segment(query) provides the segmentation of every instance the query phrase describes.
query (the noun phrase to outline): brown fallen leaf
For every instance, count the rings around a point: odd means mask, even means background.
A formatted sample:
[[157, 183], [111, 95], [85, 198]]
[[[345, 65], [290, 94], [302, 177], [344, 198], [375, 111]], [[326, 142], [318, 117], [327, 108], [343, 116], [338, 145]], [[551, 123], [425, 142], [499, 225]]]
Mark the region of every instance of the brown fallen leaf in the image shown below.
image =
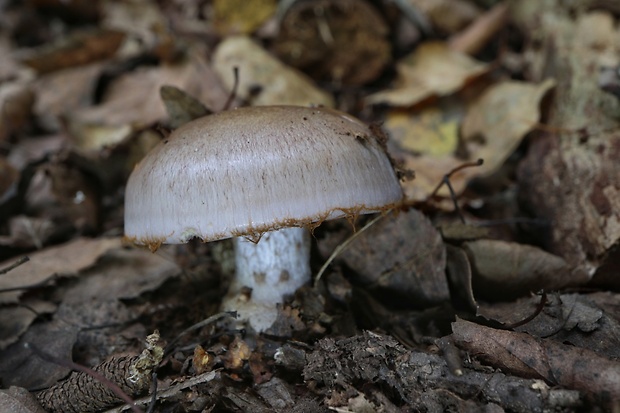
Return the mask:
[[561, 343], [569, 343], [578, 347], [590, 349], [600, 355], [612, 359], [620, 359], [620, 339], [618, 335], [620, 328], [620, 314], [613, 310], [617, 307], [618, 295], [610, 292], [601, 292], [586, 295], [578, 294], [547, 294], [545, 306], [539, 312], [542, 296], [525, 297], [510, 302], [489, 304], [484, 302], [480, 302], [476, 315], [508, 325], [519, 323], [535, 314], [533, 319], [515, 329], [520, 332], [525, 332], [537, 337], [549, 338]]
[[43, 315], [50, 314], [56, 310], [57, 306], [52, 302], [35, 299], [29, 299], [22, 302], [20, 306], [1, 307], [0, 312], [0, 350], [4, 350], [8, 346], [17, 341], [20, 336], [24, 333], [35, 319]]
[[113, 30], [97, 30], [95, 31], [73, 33], [57, 44], [49, 46], [33, 51], [30, 56], [25, 56], [21, 59], [23, 63], [31, 67], [41, 74], [51, 72], [65, 68], [83, 65], [99, 60], [102, 60], [113, 56], [125, 38], [125, 34], [121, 32]]
[[170, 127], [175, 129], [188, 122], [211, 113], [200, 101], [177, 87], [168, 85], [165, 85], [160, 88], [160, 95], [168, 114]]
[[297, 105], [306, 106], [313, 105], [334, 106], [333, 98], [327, 93], [317, 88], [307, 76], [281, 62], [248, 37], [240, 36], [233, 36], [227, 38], [220, 43], [214, 52], [212, 66], [226, 87], [230, 91], [235, 83], [234, 68], [239, 68], [239, 83], [237, 91], [237, 96], [254, 106], [265, 105]]
[[[94, 264], [103, 254], [112, 249], [120, 247], [121, 243], [120, 238], [100, 238], [96, 239], [78, 238], [67, 243], [29, 254], [30, 260], [26, 263], [0, 277], [0, 290], [20, 288], [27, 288], [33, 285], [41, 285], [56, 276], [74, 276], [80, 271]], [[11, 303], [16, 303], [25, 290], [0, 292], [0, 303], [4, 304]], [[0, 269], [8, 266], [14, 259], [0, 263]]]
[[578, 273], [572, 273], [570, 268], [563, 259], [533, 246], [497, 240], [482, 239], [464, 243], [463, 248], [467, 253], [474, 277], [473, 282], [476, 293], [489, 299], [496, 300], [512, 298], [543, 289], [549, 291], [557, 290], [570, 286], [584, 285], [589, 280]]
[[451, 289], [451, 300], [458, 309], [463, 308], [474, 313], [478, 310], [478, 304], [475, 298], [472, 283], [472, 276], [470, 264], [466, 253], [461, 248], [447, 244], [446, 247], [447, 257], [446, 272]]
[[248, 34], [253, 32], [268, 19], [274, 15], [276, 10], [276, 0], [255, 0], [251, 1], [243, 0], [214, 0], [212, 3], [213, 23], [216, 30], [220, 35], [237, 34]]
[[246, 361], [251, 357], [252, 351], [248, 345], [244, 340], [237, 336], [236, 336], [232, 343], [228, 346], [228, 350], [225, 357], [224, 361], [224, 365], [226, 369], [231, 370], [237, 370], [241, 369]]
[[475, 19], [469, 26], [459, 33], [453, 34], [449, 41], [450, 48], [454, 50], [472, 55], [480, 51], [499, 31], [505, 27], [509, 16], [509, 4], [506, 2], [500, 2]]
[[0, 157], [0, 205], [1, 205], [17, 193], [17, 186], [19, 181], [20, 173], [17, 169], [10, 164], [4, 157]]
[[[130, 300], [157, 289], [166, 281], [179, 275], [181, 271], [175, 263], [144, 250], [121, 248], [119, 238], [110, 240], [102, 239], [95, 246], [91, 240], [81, 239], [57, 248], [49, 248], [32, 256], [30, 261], [13, 271], [17, 271], [30, 263], [37, 263], [37, 268], [29, 268], [30, 271], [38, 271], [40, 277], [57, 268], [59, 272], [80, 271], [73, 283], [62, 283], [55, 287], [55, 297], [61, 302], [49, 321], [42, 321], [34, 324], [13, 344], [0, 353], [0, 377], [4, 383], [22, 386], [30, 389], [48, 387], [68, 374], [68, 367], [44, 361], [23, 344], [30, 343], [48, 354], [60, 359], [73, 360], [75, 348], [79, 348], [82, 364], [93, 365], [100, 363], [102, 356], [121, 345], [127, 347], [127, 336], [131, 327], [142, 314], [140, 306], [131, 306]], [[85, 263], [96, 253], [103, 255], [95, 265]]]
[[[95, 179], [80, 167], [70, 161], [65, 161], [60, 156], [55, 159], [36, 166], [33, 171], [33, 175], [29, 182], [25, 193], [23, 210], [30, 216], [52, 222], [53, 226], [50, 231], [60, 240], [68, 238], [66, 234], [76, 233], [81, 234], [91, 234], [99, 228], [100, 212], [100, 193], [101, 189]], [[46, 227], [42, 227], [42, 233]], [[42, 241], [37, 241], [42, 245]]]
[[21, 131], [29, 122], [35, 100], [35, 96], [31, 86], [25, 80], [19, 80], [12, 82], [1, 82], [0, 76], [0, 142], [10, 138], [13, 134]]
[[451, 34], [462, 29], [476, 19], [481, 13], [481, 9], [473, 3], [462, 0], [408, 0], [412, 5], [427, 15], [434, 27], [444, 34]]
[[45, 125], [51, 130], [60, 130], [62, 126], [60, 117], [70, 113], [92, 103], [97, 82], [105, 67], [105, 62], [96, 62], [78, 67], [69, 67], [39, 76], [33, 83], [33, 88], [36, 98], [34, 109], [35, 115], [43, 120]]
[[[450, 152], [433, 155], [413, 153], [402, 149], [395, 151], [394, 156], [403, 162], [405, 168], [416, 171], [416, 180], [404, 183], [405, 193], [410, 200], [423, 201], [429, 196], [446, 173], [468, 161], [483, 159], [485, 163], [478, 167], [464, 169], [451, 176], [451, 183], [456, 194], [460, 194], [471, 179], [478, 176], [487, 176], [497, 170], [514, 151], [525, 136], [537, 126], [540, 118], [540, 102], [554, 85], [552, 79], [539, 84], [531, 84], [526, 82], [508, 81], [496, 84], [488, 88], [469, 108], [461, 126], [462, 148], [467, 157], [457, 156], [454, 149]], [[434, 123], [439, 126], [430, 125], [428, 133], [432, 136], [435, 129], [435, 146], [441, 146], [442, 140], [448, 141], [456, 139], [447, 137], [457, 133], [450, 125], [450, 115], [441, 115], [447, 121]], [[396, 124], [394, 140], [397, 147], [404, 146], [400, 141], [415, 140], [415, 136], [409, 134], [402, 123]], [[449, 190], [445, 186], [438, 191], [440, 196], [449, 196]], [[388, 116], [386, 128], [391, 135], [393, 124]]]
[[469, 108], [466, 116], [463, 121], [461, 132], [468, 152], [475, 153], [477, 158], [482, 158], [486, 160], [488, 170], [493, 170], [507, 158], [514, 151], [525, 135], [536, 127], [540, 121], [541, 103], [543, 98], [555, 85], [555, 81], [550, 78], [539, 84], [530, 84], [522, 82], [512, 81], [501, 82], [492, 86], [476, 101]]
[[187, 50], [187, 58], [175, 64], [152, 67], [141, 67], [121, 75], [114, 79], [107, 89], [100, 105], [81, 108], [65, 115], [72, 140], [76, 146], [88, 152], [96, 151], [106, 147], [113, 147], [139, 129], [151, 126], [166, 119], [166, 109], [160, 98], [160, 88], [165, 85], [175, 86], [182, 90], [189, 90], [200, 101], [205, 103], [208, 107], [221, 108], [228, 98], [228, 92], [225, 92], [215, 74], [205, 60], [203, 46], [196, 46]]
[[41, 406], [33, 394], [23, 388], [17, 387], [11, 387], [8, 389], [4, 389], [0, 390], [0, 411], [4, 412], [19, 413], [44, 413], [46, 412]]
[[616, 406], [620, 400], [620, 363], [598, 355], [592, 351], [558, 343], [554, 341], [537, 339], [527, 334], [489, 328], [470, 322], [459, 320], [452, 324], [454, 341], [458, 346], [493, 366], [522, 377], [541, 378], [550, 384], [583, 391], [590, 400], [608, 407]]
[[445, 274], [446, 256], [444, 244], [438, 232], [424, 215], [415, 209], [405, 212], [389, 215], [379, 221], [355, 239], [343, 253], [341, 259], [353, 272], [354, 281], [363, 285], [368, 289], [385, 298], [391, 303], [400, 302], [420, 308], [439, 304], [449, 301], [449, 291]]
[[459, 126], [462, 116], [458, 111], [432, 106], [412, 113], [408, 111], [398, 110], [392, 110], [387, 113], [384, 127], [389, 131], [390, 137], [404, 150], [418, 156], [427, 155], [433, 157], [439, 157], [454, 154], [459, 144]]
[[398, 77], [394, 88], [390, 90], [377, 92], [367, 97], [366, 102], [370, 104], [384, 103], [393, 106], [412, 106], [432, 97], [447, 96], [461, 89], [467, 82], [484, 74], [489, 70], [487, 65], [477, 61], [466, 55], [449, 49], [445, 43], [437, 42], [423, 43], [411, 54], [400, 60], [397, 64]]

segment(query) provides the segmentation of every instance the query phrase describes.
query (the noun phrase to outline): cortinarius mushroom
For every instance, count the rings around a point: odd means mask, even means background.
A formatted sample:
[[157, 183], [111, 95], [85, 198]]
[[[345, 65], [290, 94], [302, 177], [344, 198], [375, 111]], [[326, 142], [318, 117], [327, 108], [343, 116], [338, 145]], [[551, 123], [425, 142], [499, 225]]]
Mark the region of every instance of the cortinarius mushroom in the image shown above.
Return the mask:
[[[365, 124], [347, 114], [328, 109], [285, 106], [239, 108], [200, 118], [177, 129], [142, 160], [131, 174], [126, 188], [125, 209], [125, 230], [127, 238], [154, 250], [162, 243], [183, 243], [194, 237], [209, 241], [235, 237], [236, 275], [223, 305], [226, 310], [237, 310], [256, 331], [264, 331], [272, 325], [277, 315], [276, 304], [310, 280], [310, 236], [308, 230], [326, 220], [385, 210], [399, 204], [403, 192], [381, 142]], [[251, 288], [251, 295], [242, 294], [243, 287]]]

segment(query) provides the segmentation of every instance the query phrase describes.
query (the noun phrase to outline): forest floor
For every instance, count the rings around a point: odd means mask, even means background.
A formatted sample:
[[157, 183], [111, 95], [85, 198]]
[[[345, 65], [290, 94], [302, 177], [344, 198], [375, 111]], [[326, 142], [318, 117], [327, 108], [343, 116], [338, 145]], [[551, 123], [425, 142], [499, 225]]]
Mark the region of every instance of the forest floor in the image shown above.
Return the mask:
[[[357, 412], [620, 412], [620, 6], [613, 0], [434, 0], [158, 0], [0, 0], [0, 405], [0, 412]], [[234, 275], [234, 250], [230, 239], [146, 248], [133, 245], [124, 235], [125, 185], [136, 164], [178, 127], [194, 118], [237, 107], [269, 105], [325, 106], [359, 117], [387, 148], [397, 170], [405, 198], [398, 207], [383, 214], [328, 221], [312, 230], [311, 265], [314, 279], [277, 307], [277, 320], [261, 334], [219, 307]]]

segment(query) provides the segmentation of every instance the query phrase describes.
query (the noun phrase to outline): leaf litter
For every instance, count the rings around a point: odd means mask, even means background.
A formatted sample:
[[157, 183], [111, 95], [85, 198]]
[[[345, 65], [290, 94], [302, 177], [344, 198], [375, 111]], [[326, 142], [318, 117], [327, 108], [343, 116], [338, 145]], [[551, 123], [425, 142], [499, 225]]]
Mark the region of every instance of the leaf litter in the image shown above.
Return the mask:
[[[63, 360], [94, 367], [143, 351], [146, 336], [159, 329], [163, 340], [155, 394], [135, 395], [142, 409], [155, 399], [155, 411], [482, 411], [612, 411], [618, 408], [618, 241], [618, 106], [608, 75], [618, 68], [617, 10], [599, 1], [571, 11], [561, 1], [502, 3], [491, 8], [475, 1], [443, 2], [388, 2], [317, 0], [245, 3], [178, 1], [122, 3], [100, 0], [92, 10], [81, 8], [79, 2], [0, 4], [0, 131], [0, 268], [7, 268], [25, 254], [30, 260], [0, 275], [0, 347], [0, 409], [14, 411], [40, 412], [29, 392], [57, 385], [78, 392], [67, 378], [71, 369]], [[233, 327], [228, 315], [212, 318], [227, 287], [231, 247], [227, 241], [170, 247], [156, 254], [121, 245], [123, 188], [132, 166], [170, 130], [202, 114], [222, 110], [233, 92], [233, 106], [285, 104], [321, 105], [343, 109], [386, 131], [388, 147], [399, 170], [414, 170], [416, 178], [401, 181], [407, 198], [401, 210], [381, 217], [345, 246], [314, 287], [306, 285], [282, 305], [271, 335], [257, 335]], [[313, 268], [318, 269], [331, 252], [372, 218], [360, 218], [356, 223], [328, 222], [314, 230]], [[599, 84], [599, 68], [605, 68], [608, 80]], [[459, 168], [482, 158], [481, 167]], [[32, 348], [53, 357], [44, 361]]]

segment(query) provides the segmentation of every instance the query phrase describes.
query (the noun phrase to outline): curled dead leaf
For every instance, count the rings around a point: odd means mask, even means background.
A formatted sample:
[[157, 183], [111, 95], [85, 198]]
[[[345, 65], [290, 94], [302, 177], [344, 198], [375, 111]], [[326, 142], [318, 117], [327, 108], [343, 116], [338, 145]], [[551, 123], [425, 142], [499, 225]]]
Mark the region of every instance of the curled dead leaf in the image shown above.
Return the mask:
[[255, 106], [262, 105], [321, 105], [333, 108], [334, 102], [330, 95], [316, 87], [308, 77], [281, 62], [248, 37], [242, 36], [232, 36], [222, 41], [214, 51], [212, 67], [230, 92], [235, 84], [234, 70], [236, 66], [239, 71], [239, 84], [236, 95]]
[[497, 240], [486, 239], [467, 242], [462, 245], [467, 253], [474, 276], [473, 282], [476, 292], [482, 296], [495, 300], [519, 296], [540, 290], [555, 290], [584, 283], [588, 280], [571, 272], [570, 268], [563, 259], [533, 246]]

